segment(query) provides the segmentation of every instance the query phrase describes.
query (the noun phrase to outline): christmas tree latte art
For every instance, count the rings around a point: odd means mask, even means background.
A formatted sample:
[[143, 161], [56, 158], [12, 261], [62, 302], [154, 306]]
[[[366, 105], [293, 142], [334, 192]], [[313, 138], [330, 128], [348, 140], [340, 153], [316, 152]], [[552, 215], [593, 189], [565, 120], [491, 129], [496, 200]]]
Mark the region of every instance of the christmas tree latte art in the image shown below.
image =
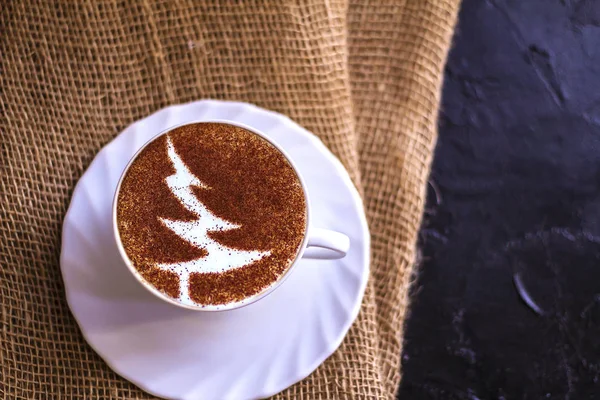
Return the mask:
[[306, 230], [306, 199], [297, 175], [285, 157], [272, 145], [254, 133], [232, 125], [216, 123], [196, 123], [177, 128], [149, 143], [138, 155], [124, 176], [118, 196], [117, 219], [120, 239], [129, 260], [145, 281], [171, 299], [188, 306], [216, 305], [242, 301], [267, 289], [283, 275], [296, 258]]
[[[269, 255], [270, 251], [265, 252], [240, 250], [224, 246], [208, 236], [208, 231], [213, 231], [234, 229], [240, 227], [213, 215], [196, 197], [190, 188], [193, 186], [205, 189], [210, 189], [192, 174], [177, 154], [170, 139], [168, 139], [168, 154], [176, 172], [165, 180], [172, 192], [181, 202], [184, 207], [198, 216], [198, 220], [190, 221], [176, 221], [160, 218], [167, 227], [183, 239], [198, 247], [205, 249], [208, 254], [204, 257], [180, 263], [157, 264], [157, 267], [177, 273], [179, 277], [180, 295], [180, 302], [188, 304], [195, 304], [190, 298], [187, 290], [190, 273], [222, 272], [230, 269], [242, 267]], [[227, 260], [225, 265], [223, 260]]]

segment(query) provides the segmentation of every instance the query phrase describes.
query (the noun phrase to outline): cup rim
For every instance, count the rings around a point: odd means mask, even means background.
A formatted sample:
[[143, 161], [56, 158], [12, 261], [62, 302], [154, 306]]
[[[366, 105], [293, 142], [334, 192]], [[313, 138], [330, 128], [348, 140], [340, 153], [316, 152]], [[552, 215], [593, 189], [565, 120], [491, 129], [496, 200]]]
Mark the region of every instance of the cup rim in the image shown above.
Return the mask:
[[[130, 158], [122, 172], [114, 192], [112, 204], [112, 217], [113, 235], [122, 260], [130, 271], [143, 287], [160, 299], [176, 306], [194, 311], [215, 312], [222, 312], [242, 308], [256, 302], [270, 294], [286, 280], [302, 257], [307, 246], [310, 220], [310, 208], [307, 187], [294, 162], [282, 147], [259, 130], [239, 122], [222, 119], [211, 119], [209, 120], [195, 120], [177, 124], [163, 130], [146, 141]], [[158, 290], [145, 279], [133, 265], [126, 252], [122, 242], [118, 227], [117, 214], [117, 204], [122, 183], [130, 167], [145, 148], [155, 140], [178, 128], [199, 123], [215, 123], [229, 125], [244, 129], [260, 137], [276, 148], [285, 158], [294, 171], [301, 185], [305, 200], [306, 223], [303, 238], [293, 261], [281, 276], [269, 286], [260, 292], [236, 302], [218, 305], [202, 305], [194, 306], [181, 303]]]

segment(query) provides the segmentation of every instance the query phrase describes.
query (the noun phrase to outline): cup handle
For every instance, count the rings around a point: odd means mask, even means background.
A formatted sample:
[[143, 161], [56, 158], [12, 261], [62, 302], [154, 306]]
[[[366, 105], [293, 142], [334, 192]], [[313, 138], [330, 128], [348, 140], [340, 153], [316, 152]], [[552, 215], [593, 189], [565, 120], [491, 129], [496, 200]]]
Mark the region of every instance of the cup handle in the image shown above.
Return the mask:
[[332, 230], [316, 228], [317, 229], [310, 229], [308, 236], [307, 247], [302, 258], [311, 259], [336, 259], [343, 258], [349, 250], [350, 244], [349, 238], [344, 234]]

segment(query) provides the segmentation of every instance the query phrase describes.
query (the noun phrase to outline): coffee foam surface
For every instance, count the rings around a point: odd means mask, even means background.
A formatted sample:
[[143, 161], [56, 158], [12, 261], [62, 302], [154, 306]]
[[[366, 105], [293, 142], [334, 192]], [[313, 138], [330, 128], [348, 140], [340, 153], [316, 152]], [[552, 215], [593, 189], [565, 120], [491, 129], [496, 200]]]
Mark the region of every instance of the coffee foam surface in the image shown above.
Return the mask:
[[121, 242], [130, 262], [144, 282], [176, 302], [189, 306], [222, 305], [246, 301], [268, 289], [283, 276], [296, 258], [301, 248], [306, 230], [307, 216], [304, 190], [296, 172], [285, 156], [267, 140], [249, 130], [229, 124], [204, 122], [184, 125], [154, 139], [138, 154], [123, 177], [117, 203], [117, 221]]

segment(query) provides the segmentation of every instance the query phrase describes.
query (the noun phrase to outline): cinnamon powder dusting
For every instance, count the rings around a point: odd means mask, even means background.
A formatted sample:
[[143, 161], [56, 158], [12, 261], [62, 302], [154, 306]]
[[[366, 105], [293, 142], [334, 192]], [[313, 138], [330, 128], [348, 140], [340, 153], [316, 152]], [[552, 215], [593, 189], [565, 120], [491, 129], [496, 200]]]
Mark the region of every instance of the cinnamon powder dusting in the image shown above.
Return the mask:
[[[169, 132], [168, 137], [185, 165], [207, 188], [192, 187], [193, 194], [212, 214], [240, 227], [233, 229], [208, 232], [209, 238], [227, 247], [240, 250], [270, 252], [268, 256], [242, 267], [219, 272], [190, 274], [188, 291], [191, 299], [199, 305], [216, 305], [237, 302], [261, 292], [278, 280], [287, 270], [296, 257], [305, 234], [307, 220], [305, 196], [296, 173], [283, 155], [272, 145], [257, 135], [242, 128], [220, 123], [196, 123], [177, 128]], [[162, 135], [147, 145], [132, 164], [122, 182], [117, 202], [117, 221], [121, 242], [131, 262], [145, 280], [167, 296], [176, 299], [180, 296], [179, 277], [176, 273], [158, 268], [157, 264], [178, 263], [208, 257], [207, 250], [183, 239], [165, 226], [161, 219], [181, 221], [193, 221], [198, 219], [198, 215], [186, 208], [167, 186], [166, 178], [176, 172], [167, 153], [167, 135]], [[226, 266], [228, 259], [216, 260]]]

